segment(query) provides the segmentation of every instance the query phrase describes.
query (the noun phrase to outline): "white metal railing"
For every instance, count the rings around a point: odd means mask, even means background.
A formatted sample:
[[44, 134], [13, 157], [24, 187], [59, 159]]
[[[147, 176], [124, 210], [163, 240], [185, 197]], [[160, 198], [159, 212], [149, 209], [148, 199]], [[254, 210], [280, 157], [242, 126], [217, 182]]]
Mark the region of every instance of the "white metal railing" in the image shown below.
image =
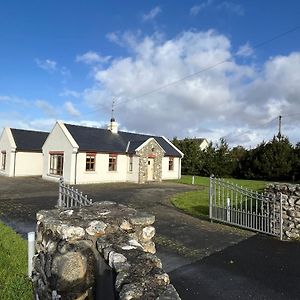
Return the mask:
[[92, 199], [89, 199], [87, 195], [82, 195], [84, 194], [73, 187], [65, 183], [64, 182], [63, 178], [60, 178], [59, 183], [59, 194], [57, 206], [59, 208], [70, 208], [93, 205], [91, 204], [93, 203]]
[[211, 220], [215, 220], [241, 227], [256, 231], [275, 236], [277, 236], [282, 239], [283, 232], [282, 228], [283, 224], [282, 217], [282, 196], [281, 194], [276, 197], [250, 190], [229, 182], [221, 178], [217, 178], [211, 175], [210, 179], [209, 202], [209, 216]]

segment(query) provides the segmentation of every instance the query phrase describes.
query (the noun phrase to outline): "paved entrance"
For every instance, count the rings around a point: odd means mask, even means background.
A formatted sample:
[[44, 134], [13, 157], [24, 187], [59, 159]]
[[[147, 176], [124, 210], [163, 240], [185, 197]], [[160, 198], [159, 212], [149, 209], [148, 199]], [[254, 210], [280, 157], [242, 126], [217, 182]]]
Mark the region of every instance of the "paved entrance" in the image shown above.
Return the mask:
[[[142, 185], [134, 184], [103, 184], [78, 186], [81, 190], [89, 195], [94, 201], [109, 200], [123, 203], [134, 208], [145, 210], [155, 215], [157, 234], [155, 241], [157, 245], [158, 255], [162, 259], [164, 267], [170, 275], [172, 281], [183, 299], [297, 299], [296, 295], [300, 295], [300, 288], [298, 284], [300, 277], [300, 261], [297, 256], [300, 252], [300, 244], [294, 243], [280, 242], [273, 238], [255, 235], [250, 232], [198, 219], [185, 214], [173, 207], [167, 198], [176, 193], [191, 190], [195, 187], [170, 183], [155, 184], [151, 183]], [[21, 234], [35, 229], [35, 213], [41, 209], [52, 209], [56, 203], [58, 194], [58, 185], [38, 178], [12, 178], [0, 177], [0, 206], [1, 218]]]

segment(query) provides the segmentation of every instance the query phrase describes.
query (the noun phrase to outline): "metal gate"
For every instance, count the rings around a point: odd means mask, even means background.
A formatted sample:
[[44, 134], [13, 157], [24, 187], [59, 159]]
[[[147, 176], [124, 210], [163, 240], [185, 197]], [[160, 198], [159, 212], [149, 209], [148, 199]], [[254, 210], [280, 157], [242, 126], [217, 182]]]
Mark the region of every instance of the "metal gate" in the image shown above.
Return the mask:
[[210, 219], [226, 223], [271, 235], [276, 236], [282, 239], [282, 196], [281, 194], [276, 197], [272, 197], [266, 194], [256, 192], [229, 182], [223, 179], [210, 176], [209, 215]]

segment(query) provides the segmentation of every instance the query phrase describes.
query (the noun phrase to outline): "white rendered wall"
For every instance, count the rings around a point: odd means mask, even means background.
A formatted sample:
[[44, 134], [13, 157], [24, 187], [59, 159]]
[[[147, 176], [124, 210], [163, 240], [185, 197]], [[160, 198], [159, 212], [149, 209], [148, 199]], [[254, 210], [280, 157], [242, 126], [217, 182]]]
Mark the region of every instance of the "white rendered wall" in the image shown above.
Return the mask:
[[139, 157], [137, 156], [133, 156], [133, 169], [130, 173], [129, 170], [129, 156], [127, 156], [127, 181], [129, 182], [133, 182], [138, 183], [139, 177]]
[[[0, 175], [3, 175], [11, 177], [14, 176], [14, 165], [15, 155], [15, 151], [8, 136], [8, 132], [6, 131], [11, 130], [7, 128], [5, 129], [4, 129], [0, 138]], [[6, 165], [5, 170], [3, 170], [1, 169], [2, 159], [2, 151], [6, 151]]]
[[174, 167], [172, 171], [169, 171], [169, 157], [167, 156], [168, 157], [163, 157], [162, 164], [162, 180], [173, 179], [180, 179], [181, 177], [181, 158], [175, 157], [174, 158]]
[[[86, 171], [86, 152], [79, 152], [77, 155], [76, 184], [94, 183], [115, 182], [124, 182], [128, 181], [127, 177], [128, 173], [128, 156], [121, 154], [117, 155], [117, 171], [108, 171], [109, 163], [109, 154], [103, 153], [97, 153], [95, 159], [95, 171]], [[132, 182], [135, 177], [138, 178], [137, 174], [137, 176], [132, 176]]]
[[49, 174], [50, 162], [50, 156], [49, 152], [53, 152], [58, 151], [64, 153], [63, 176], [66, 183], [74, 184], [75, 174], [75, 161], [76, 151], [70, 142], [65, 133], [57, 122], [43, 146], [43, 152], [44, 156], [43, 165], [43, 171], [42, 175], [43, 179], [52, 180], [57, 181], [60, 176], [54, 175]]
[[16, 155], [15, 176], [29, 176], [42, 175], [43, 165], [43, 155], [42, 153], [30, 152], [17, 152]]

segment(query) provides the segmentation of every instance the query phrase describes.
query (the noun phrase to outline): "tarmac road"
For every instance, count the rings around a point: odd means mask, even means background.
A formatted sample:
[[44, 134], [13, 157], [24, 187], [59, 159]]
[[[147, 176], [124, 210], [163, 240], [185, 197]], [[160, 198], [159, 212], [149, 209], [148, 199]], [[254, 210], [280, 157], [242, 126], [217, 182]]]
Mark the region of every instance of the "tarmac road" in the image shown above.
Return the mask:
[[[109, 200], [125, 204], [131, 207], [149, 212], [156, 216], [155, 228], [157, 232], [155, 240], [157, 247], [157, 254], [162, 260], [164, 268], [169, 274], [172, 282], [183, 299], [300, 299], [300, 242], [281, 242], [274, 238], [255, 234], [250, 232], [192, 217], [183, 213], [171, 205], [168, 199], [172, 194], [192, 190], [196, 187], [171, 183], [151, 184], [137, 185], [139, 184], [112, 184], [80, 185], [79, 189], [86, 193], [95, 201]], [[53, 209], [57, 201], [58, 189], [57, 183], [48, 182], [36, 177], [24, 178], [12, 178], [0, 177], [0, 211], [2, 220], [24, 236], [35, 227], [35, 215], [38, 210], [45, 209]]]

